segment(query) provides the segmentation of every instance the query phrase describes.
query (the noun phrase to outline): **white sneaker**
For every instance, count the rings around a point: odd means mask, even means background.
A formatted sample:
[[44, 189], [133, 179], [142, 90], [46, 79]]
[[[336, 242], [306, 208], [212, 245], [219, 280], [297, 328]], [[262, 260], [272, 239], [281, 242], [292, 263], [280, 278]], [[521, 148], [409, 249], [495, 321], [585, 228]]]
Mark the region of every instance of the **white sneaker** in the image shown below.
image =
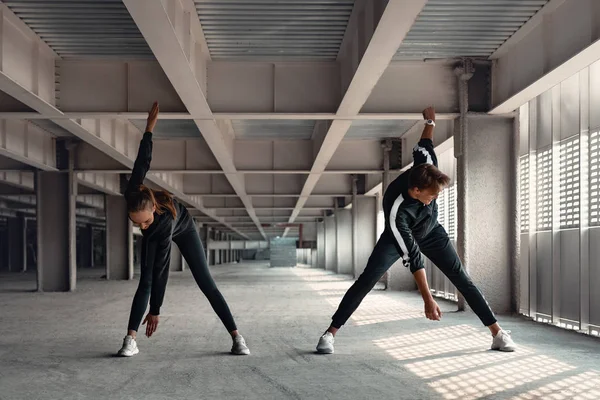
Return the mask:
[[128, 335], [124, 338], [122, 347], [118, 352], [118, 356], [130, 357], [139, 353], [139, 349], [138, 349], [136, 341], [132, 336]]
[[316, 349], [318, 353], [325, 354], [330, 354], [334, 353], [334, 337], [332, 333], [328, 332], [327, 332], [321, 336], [319, 340], [319, 342]]
[[502, 330], [496, 334], [493, 338], [491, 349], [496, 350], [507, 352], [511, 352], [515, 351], [516, 347], [517, 347], [510, 335], [511, 331]]
[[232, 354], [237, 355], [249, 355], [250, 351], [246, 344], [246, 343], [244, 339], [241, 335], [238, 335], [233, 338], [233, 345], [231, 351]]

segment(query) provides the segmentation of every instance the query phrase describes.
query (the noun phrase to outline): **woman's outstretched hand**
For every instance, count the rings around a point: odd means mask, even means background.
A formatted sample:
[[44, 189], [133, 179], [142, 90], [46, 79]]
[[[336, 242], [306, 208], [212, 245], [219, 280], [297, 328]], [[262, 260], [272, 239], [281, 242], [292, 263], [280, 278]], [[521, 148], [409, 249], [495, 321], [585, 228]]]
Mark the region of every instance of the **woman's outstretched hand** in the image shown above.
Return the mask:
[[159, 111], [159, 107], [158, 102], [154, 102], [152, 107], [148, 115], [147, 121], [146, 132], [153, 132], [153, 130], [156, 124], [158, 117]]
[[159, 316], [155, 315], [147, 314], [146, 318], [144, 319], [143, 324], [144, 326], [147, 322], [146, 331], [146, 335], [147, 337], [151, 337], [154, 332], [156, 331], [159, 321]]

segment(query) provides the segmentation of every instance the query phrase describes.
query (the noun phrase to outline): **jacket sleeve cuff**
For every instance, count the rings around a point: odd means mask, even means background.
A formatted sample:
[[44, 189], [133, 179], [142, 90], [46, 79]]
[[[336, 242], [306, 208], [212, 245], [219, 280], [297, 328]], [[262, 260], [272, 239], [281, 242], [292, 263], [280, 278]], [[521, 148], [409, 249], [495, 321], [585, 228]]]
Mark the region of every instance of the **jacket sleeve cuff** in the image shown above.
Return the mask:
[[160, 307], [157, 307], [151, 306], [149, 312], [152, 315], [158, 316], [160, 313]]
[[414, 273], [421, 269], [424, 269], [424, 265], [423, 262], [419, 262], [417, 263], [411, 263], [409, 268], [411, 273], [415, 274]]

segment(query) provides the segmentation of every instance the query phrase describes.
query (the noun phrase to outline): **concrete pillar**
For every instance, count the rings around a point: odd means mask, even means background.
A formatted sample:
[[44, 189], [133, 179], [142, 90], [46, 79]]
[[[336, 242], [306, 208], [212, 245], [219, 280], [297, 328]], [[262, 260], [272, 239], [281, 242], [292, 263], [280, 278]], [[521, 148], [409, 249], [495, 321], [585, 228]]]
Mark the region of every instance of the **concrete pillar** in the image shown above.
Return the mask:
[[338, 209], [335, 214], [337, 230], [336, 228], [337, 236], [336, 240], [337, 244], [337, 273], [351, 275], [353, 274], [352, 245], [352, 214], [351, 210], [342, 209]]
[[209, 235], [210, 234], [208, 225], [203, 225], [198, 227], [198, 230], [199, 234], [203, 247], [206, 251], [208, 249], [208, 245]]
[[351, 175], [352, 199], [352, 262], [352, 273], [354, 278], [358, 277], [357, 271], [359, 270], [358, 249], [358, 204], [357, 206], [358, 197], [357, 192], [358, 194], [357, 181], [358, 179], [356, 175]]
[[72, 173], [37, 171], [35, 177], [37, 219], [37, 291], [74, 291], [76, 287], [76, 220], [75, 216], [76, 206], [76, 183]]
[[[454, 150], [457, 161], [457, 228], [456, 249], [463, 262], [464, 267], [468, 272], [468, 243], [466, 232], [468, 213], [468, 202], [460, 199], [466, 199], [466, 189], [468, 185], [468, 159], [467, 155], [468, 151], [468, 122], [467, 117], [469, 105], [468, 96], [468, 82], [472, 77], [474, 72], [471, 60], [466, 60], [460, 65], [454, 68], [455, 73], [458, 79], [458, 99], [460, 112], [460, 116], [455, 122], [455, 131]], [[458, 310], [465, 310], [466, 304], [464, 297], [459, 292], [458, 305]]]
[[356, 214], [356, 221], [359, 228], [356, 232], [356, 253], [357, 267], [355, 271], [356, 278], [363, 272], [371, 253], [375, 246], [376, 226], [375, 212], [377, 208], [376, 197], [357, 197], [353, 204], [353, 208]]
[[228, 246], [226, 252], [226, 263], [231, 263], [232, 261], [231, 241], [231, 239], [230, 235], [226, 235], [227, 245]]
[[183, 258], [178, 246], [176, 244], [172, 243], [171, 249], [170, 268], [169, 266], [170, 271], [183, 271]]
[[214, 257], [211, 256], [210, 245], [212, 238], [211, 239], [212, 232], [209, 226], [207, 225], [203, 225], [200, 229], [200, 230], [203, 234], [204, 235], [200, 236], [205, 238], [203, 243], [204, 245], [206, 255], [207, 263], [209, 266], [214, 265]]
[[325, 225], [324, 221], [319, 221], [321, 222], [317, 222], [317, 259], [314, 267], [322, 269], [326, 268], [325, 267]]
[[[467, 245], [464, 258], [467, 262], [469, 273], [481, 290], [494, 311], [501, 313], [510, 311], [512, 295], [510, 273], [513, 260], [511, 255], [514, 250], [514, 222], [512, 206], [512, 191], [516, 190], [515, 178], [512, 172], [511, 157], [514, 147], [520, 145], [513, 137], [514, 122], [512, 118], [469, 116], [467, 120], [468, 124], [468, 134], [465, 139], [467, 146], [462, 157], [466, 158], [468, 169], [464, 170], [462, 179], [467, 178], [464, 195], [458, 197], [458, 209], [469, 210], [464, 221], [463, 234]], [[459, 174], [458, 182], [459, 186], [462, 178]]]
[[26, 270], [26, 222], [24, 217], [20, 216], [15, 218], [8, 218], [8, 243], [9, 265], [9, 271], [14, 272], [22, 272]]
[[[226, 264], [228, 261], [227, 257], [228, 255], [228, 250], [226, 249], [221, 249], [221, 260], [222, 264]], [[222, 233], [221, 242], [227, 244], [227, 235]]]
[[325, 217], [325, 269], [328, 271], [337, 272], [337, 256], [336, 225], [335, 216], [331, 215]]
[[108, 280], [124, 280], [133, 279], [134, 272], [133, 267], [133, 241], [132, 224], [128, 217], [125, 198], [121, 196], [105, 195], [106, 224], [106, 275]]
[[[217, 249], [215, 249], [214, 253], [215, 257], [214, 264], [217, 265], [221, 264], [221, 250]], [[214, 236], [215, 241], [220, 241], [221, 236], [220, 233], [221, 232], [215, 231], [215, 238]]]
[[[382, 142], [383, 154], [383, 170], [384, 170], [382, 178], [382, 193], [386, 194], [385, 193], [389, 185], [390, 181], [390, 152], [392, 149], [392, 143], [391, 139], [387, 139]], [[384, 275], [380, 281], [384, 283], [386, 289], [388, 289], [390, 286], [392, 278], [392, 268], [390, 268]], [[377, 205], [378, 207], [376, 213], [381, 206], [380, 201]]]
[[87, 229], [87, 234], [88, 246], [89, 252], [86, 257], [87, 261], [87, 265], [91, 268], [93, 268], [95, 263], [94, 250], [95, 243], [94, 242], [94, 230], [93, 228], [90, 224]]

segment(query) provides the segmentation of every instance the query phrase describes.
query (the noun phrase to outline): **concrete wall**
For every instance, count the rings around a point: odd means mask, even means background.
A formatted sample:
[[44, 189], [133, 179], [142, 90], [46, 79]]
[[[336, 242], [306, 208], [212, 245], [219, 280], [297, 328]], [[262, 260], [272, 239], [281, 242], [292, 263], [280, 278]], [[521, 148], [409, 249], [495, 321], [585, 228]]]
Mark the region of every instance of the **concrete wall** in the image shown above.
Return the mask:
[[316, 241], [317, 239], [317, 227], [315, 222], [310, 222], [306, 223], [303, 223], [303, 240], [306, 241]]
[[335, 216], [331, 215], [332, 216], [325, 217], [325, 270], [330, 271], [337, 272], [337, 240]]
[[518, 143], [513, 143], [513, 119], [484, 117], [473, 117], [468, 120], [467, 152], [466, 156], [468, 160], [466, 201], [468, 209], [466, 225], [468, 246], [466, 256], [468, 271], [474, 281], [480, 288], [495, 312], [506, 312], [510, 311], [511, 295], [510, 273], [513, 249], [511, 235], [513, 231], [511, 223], [511, 191], [516, 189], [516, 183], [511, 175], [511, 157], [513, 146], [518, 146]]
[[324, 269], [325, 267], [325, 222], [317, 222], [317, 260], [314, 267]]
[[297, 263], [299, 264], [312, 265], [314, 261], [313, 260], [312, 258], [313, 254], [313, 249], [309, 248], [304, 248], [300, 249], [296, 249], [297, 253]]
[[337, 227], [337, 235], [336, 239], [337, 247], [337, 273], [342, 274], [347, 274], [351, 275], [353, 271], [352, 256], [352, 215], [351, 210], [338, 209], [335, 214]]
[[377, 202], [376, 197], [358, 197], [356, 203], [357, 211], [358, 228], [357, 231], [357, 247], [356, 251], [357, 255], [356, 274], [357, 277], [364, 271], [369, 257], [373, 250], [376, 242], [376, 218]]

